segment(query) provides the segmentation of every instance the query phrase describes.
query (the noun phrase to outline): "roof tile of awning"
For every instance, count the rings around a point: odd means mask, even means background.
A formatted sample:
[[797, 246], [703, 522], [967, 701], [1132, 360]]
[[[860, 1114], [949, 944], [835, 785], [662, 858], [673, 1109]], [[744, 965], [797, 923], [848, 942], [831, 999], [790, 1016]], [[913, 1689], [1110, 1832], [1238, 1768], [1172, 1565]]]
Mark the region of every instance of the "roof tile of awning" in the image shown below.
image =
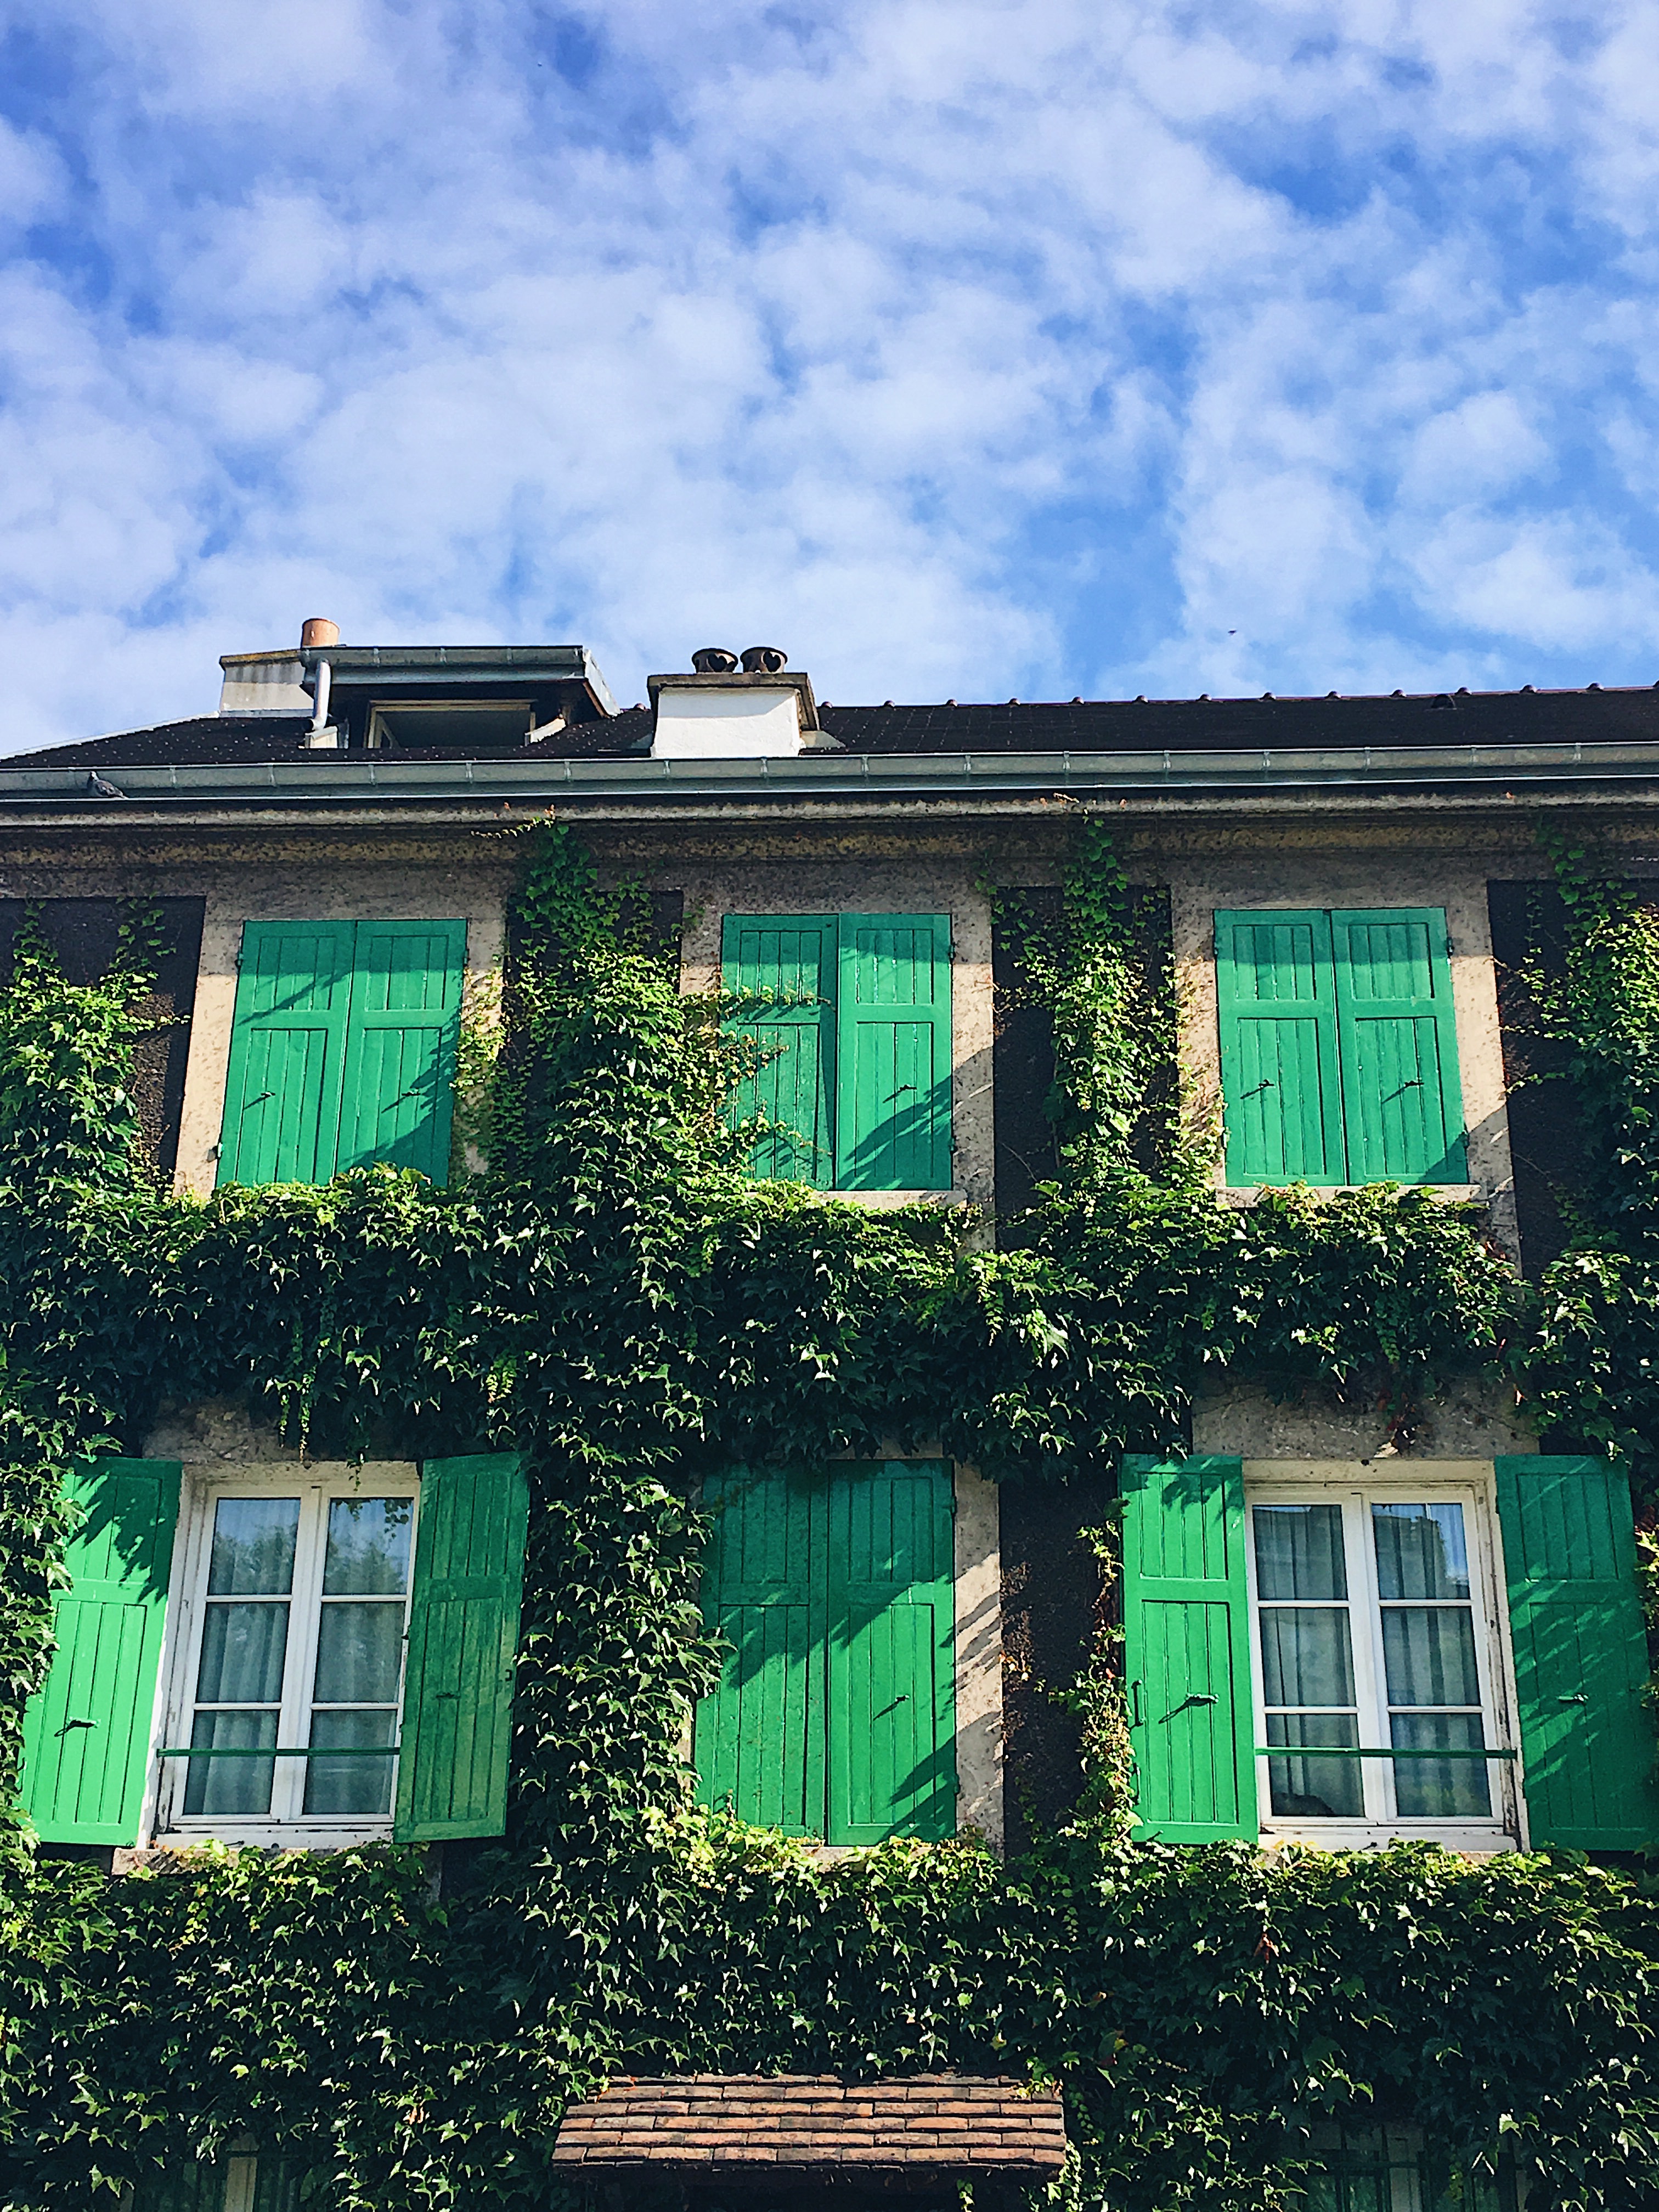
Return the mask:
[[711, 2075], [613, 2081], [599, 2096], [568, 2108], [553, 2153], [555, 2165], [594, 2170], [647, 2167], [684, 2172], [736, 2167], [972, 2172], [1052, 2178], [1064, 2162], [1066, 2140], [1062, 2105], [1056, 2090], [1033, 2090], [1011, 2078], [934, 2074], [858, 2083], [830, 2076]]

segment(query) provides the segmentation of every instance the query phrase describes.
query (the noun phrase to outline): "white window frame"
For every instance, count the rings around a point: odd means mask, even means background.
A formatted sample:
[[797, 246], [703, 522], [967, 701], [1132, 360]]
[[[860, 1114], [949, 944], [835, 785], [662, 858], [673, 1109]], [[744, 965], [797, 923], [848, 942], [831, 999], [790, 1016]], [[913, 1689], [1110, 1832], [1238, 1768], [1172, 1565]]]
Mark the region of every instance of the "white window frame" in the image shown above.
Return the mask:
[[[414, 1462], [325, 1463], [289, 1467], [268, 1462], [240, 1469], [186, 1468], [161, 1676], [165, 1684], [154, 1752], [187, 1746], [191, 1740], [215, 1511], [221, 1498], [300, 1497], [301, 1523], [277, 1735], [278, 1746], [300, 1747], [308, 1737], [329, 1503], [337, 1498], [408, 1496], [416, 1505], [395, 1729], [401, 1734], [415, 1543], [418, 1535], [420, 1475]], [[176, 1847], [210, 1838], [228, 1844], [301, 1849], [337, 1849], [390, 1837], [394, 1814], [322, 1816], [303, 1813], [307, 1761], [276, 1759], [270, 1814], [252, 1819], [183, 1813], [189, 1761], [155, 1757], [152, 1838]], [[398, 1759], [386, 1761], [392, 1771], [391, 1804], [395, 1809]]]
[[[1477, 1667], [1486, 1743], [1495, 1750], [1518, 1748], [1516, 1695], [1492, 1461], [1310, 1462], [1244, 1461], [1246, 1511], [1245, 1553], [1249, 1594], [1254, 1750], [1267, 1740], [1253, 1509], [1258, 1504], [1321, 1504], [1342, 1505], [1359, 1745], [1365, 1749], [1389, 1747], [1382, 1620], [1369, 1509], [1371, 1503], [1458, 1503], [1463, 1510], [1469, 1557]], [[1517, 1759], [1494, 1758], [1486, 1760], [1492, 1814], [1437, 1820], [1400, 1816], [1395, 1809], [1393, 1765], [1388, 1759], [1361, 1759], [1364, 1811], [1361, 1816], [1338, 1818], [1273, 1814], [1268, 1758], [1255, 1757], [1261, 1829], [1264, 1838], [1304, 1839], [1331, 1850], [1376, 1846], [1404, 1838], [1430, 1838], [1455, 1850], [1486, 1854], [1525, 1846], [1525, 1825]]]

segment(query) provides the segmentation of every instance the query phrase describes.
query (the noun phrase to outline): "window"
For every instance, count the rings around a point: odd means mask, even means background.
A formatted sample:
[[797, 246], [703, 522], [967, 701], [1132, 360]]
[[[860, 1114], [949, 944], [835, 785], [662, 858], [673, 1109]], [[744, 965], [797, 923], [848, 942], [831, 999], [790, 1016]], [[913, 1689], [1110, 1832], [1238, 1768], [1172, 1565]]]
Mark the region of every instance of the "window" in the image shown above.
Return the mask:
[[1527, 2193], [1512, 2158], [1500, 2154], [1493, 2167], [1450, 2159], [1425, 2147], [1421, 2130], [1392, 2127], [1355, 2130], [1322, 2127], [1316, 2131], [1305, 2197], [1305, 2212], [1522, 2212]]
[[1508, 1743], [1498, 1718], [1502, 1675], [1484, 1500], [1472, 1489], [1442, 1485], [1419, 1490], [1249, 1489], [1249, 1568], [1253, 1587], [1255, 1685], [1267, 1749], [1297, 1747], [1301, 1755], [1259, 1759], [1261, 1818], [1297, 1826], [1350, 1822], [1431, 1829], [1441, 1823], [1516, 1830], [1502, 1761], [1478, 1755]]
[[186, 1732], [176, 1742], [197, 1756], [172, 1758], [161, 1801], [164, 1826], [226, 1835], [245, 1825], [342, 1824], [360, 1833], [390, 1826], [416, 1504], [414, 1486], [369, 1482], [363, 1488], [317, 1486], [261, 1495], [226, 1490], [211, 1493], [188, 1575], [197, 1591], [194, 1637], [185, 1662], [189, 1682]]
[[695, 1734], [701, 1798], [750, 1821], [837, 1844], [872, 1844], [895, 1834], [945, 1838], [956, 1827], [953, 1507], [951, 1473], [941, 1462], [891, 1462], [878, 1464], [838, 1463], [823, 1474], [736, 1470], [707, 1486], [704, 1501], [716, 1517], [702, 1588], [705, 1621], [730, 1646], [719, 1689], [701, 1705]]
[[101, 1459], [71, 1468], [65, 1485], [82, 1516], [64, 1553], [69, 1584], [55, 1599], [56, 1648], [46, 1683], [25, 1708], [21, 1796], [42, 1841], [131, 1847], [154, 1835], [316, 1847], [389, 1833], [409, 1843], [502, 1834], [528, 1507], [528, 1486], [517, 1455], [489, 1455], [410, 1464], [258, 1470], [185, 1482], [179, 1463]]
[[1226, 1117], [1226, 1181], [1234, 1187], [1306, 1182], [1329, 1186], [1385, 1180], [1412, 1183], [1464, 1183], [1468, 1174], [1445, 916], [1440, 908], [1336, 911], [1275, 909], [1217, 912], [1215, 921], [1222, 1088]]
[[420, 1170], [439, 1183], [447, 1179], [466, 933], [464, 921], [377, 922], [248, 922], [244, 927], [217, 1172], [220, 1183], [325, 1182], [343, 1169], [381, 1162]]
[[139, 2184], [128, 2201], [132, 2212], [302, 2212], [302, 2207], [322, 2206], [324, 2197], [284, 2160], [237, 2154], [222, 2160], [179, 2164]]
[[723, 988], [736, 1001], [727, 1027], [755, 1045], [758, 1064], [736, 1103], [741, 1119], [761, 1118], [765, 1127], [750, 1160], [755, 1175], [827, 1189], [941, 1190], [951, 1185], [951, 927], [948, 915], [848, 915], [726, 916], [722, 940]]
[[1126, 1680], [1140, 1833], [1175, 1843], [1257, 1837], [1262, 1826], [1347, 1846], [1417, 1832], [1465, 1849], [1501, 1849], [1504, 1838], [1583, 1850], [1637, 1850], [1659, 1844], [1652, 1729], [1642, 1705], [1648, 1669], [1628, 1480], [1620, 1465], [1587, 1457], [1515, 1456], [1490, 1461], [1399, 1462], [1385, 1480], [1374, 1466], [1200, 1456], [1127, 1459], [1122, 1467]]

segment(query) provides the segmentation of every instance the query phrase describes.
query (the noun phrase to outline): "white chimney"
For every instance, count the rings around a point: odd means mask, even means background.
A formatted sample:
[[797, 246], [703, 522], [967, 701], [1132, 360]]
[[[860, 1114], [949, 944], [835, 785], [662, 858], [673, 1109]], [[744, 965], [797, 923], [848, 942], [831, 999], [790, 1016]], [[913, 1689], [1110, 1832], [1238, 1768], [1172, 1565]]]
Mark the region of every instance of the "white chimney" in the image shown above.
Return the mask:
[[704, 647], [693, 655], [694, 673], [651, 675], [647, 687], [653, 710], [653, 757], [664, 758], [725, 759], [793, 757], [805, 750], [839, 750], [819, 727], [811, 683], [805, 672], [787, 671], [786, 655], [778, 648], [754, 647], [738, 656], [723, 648]]

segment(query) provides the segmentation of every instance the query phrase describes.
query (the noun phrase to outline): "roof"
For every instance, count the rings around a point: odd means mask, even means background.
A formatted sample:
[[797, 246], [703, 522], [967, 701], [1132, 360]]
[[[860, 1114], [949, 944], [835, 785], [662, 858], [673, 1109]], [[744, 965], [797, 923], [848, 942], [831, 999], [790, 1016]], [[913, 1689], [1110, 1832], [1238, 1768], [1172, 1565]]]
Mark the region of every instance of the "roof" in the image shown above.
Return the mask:
[[1052, 2179], [1062, 2167], [1066, 2147], [1063, 2109], [1058, 2090], [1030, 2088], [1009, 2077], [929, 2074], [855, 2084], [834, 2076], [702, 2075], [613, 2081], [599, 2096], [568, 2108], [552, 2153], [556, 2166], [599, 2171], [647, 2166], [666, 2172], [790, 2169], [947, 2173], [992, 2169], [1008, 2175]]
[[[1591, 687], [1578, 690], [1303, 698], [819, 706], [820, 726], [849, 753], [868, 757], [954, 754], [1176, 754], [1659, 742], [1659, 689]], [[203, 716], [0, 758], [0, 769], [305, 760], [314, 766], [360, 756], [307, 751], [306, 716]], [[653, 725], [649, 711], [637, 707], [599, 720], [577, 723], [509, 757], [525, 761], [628, 757], [648, 750]], [[465, 748], [422, 748], [404, 757], [425, 760], [468, 758]]]

